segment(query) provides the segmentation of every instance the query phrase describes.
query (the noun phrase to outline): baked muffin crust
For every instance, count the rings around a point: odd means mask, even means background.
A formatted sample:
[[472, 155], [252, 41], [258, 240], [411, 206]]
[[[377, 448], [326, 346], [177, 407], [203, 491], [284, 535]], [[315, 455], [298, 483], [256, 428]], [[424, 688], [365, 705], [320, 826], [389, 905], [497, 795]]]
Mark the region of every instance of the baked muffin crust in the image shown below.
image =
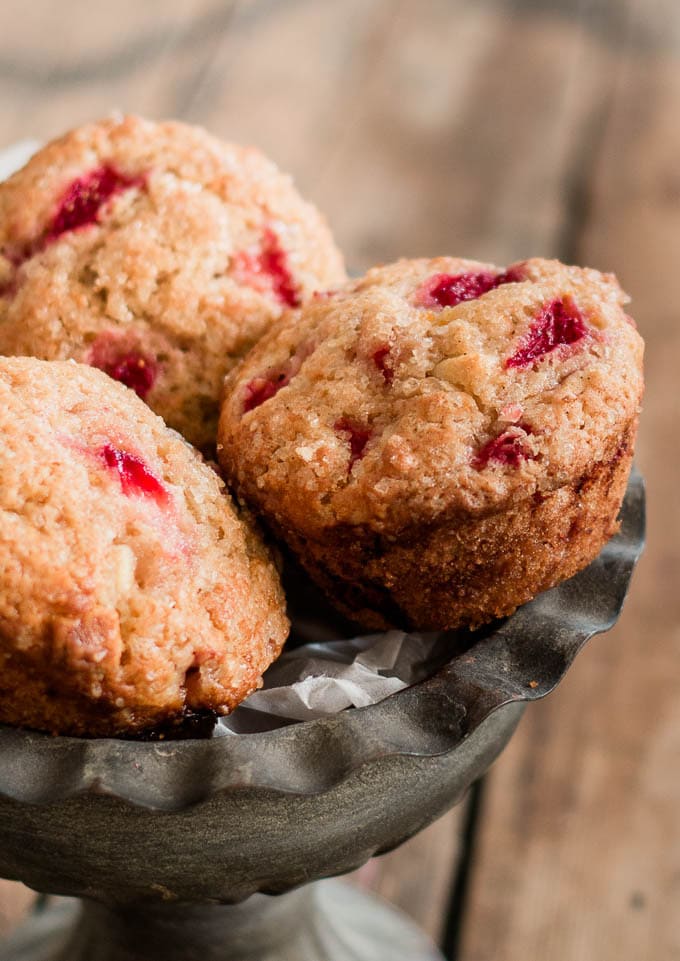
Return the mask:
[[293, 548], [304, 565], [348, 614], [371, 628], [395, 624], [423, 629], [477, 625], [501, 615], [589, 563], [614, 530], [631, 460], [642, 389], [642, 341], [623, 309], [627, 300], [613, 276], [536, 258], [505, 269], [452, 257], [399, 262], [369, 271], [364, 278], [316, 299], [271, 330], [227, 380], [219, 432], [220, 460], [237, 490]]
[[204, 710], [227, 713], [261, 683], [261, 673], [279, 653], [288, 630], [282, 591], [270, 556], [247, 519], [237, 513], [218, 476], [187, 443], [162, 423], [133, 393], [95, 369], [70, 362], [46, 362], [28, 358], [0, 358], [0, 721], [63, 734], [106, 735], [137, 732]]
[[138, 117], [114, 117], [78, 128], [40, 150], [23, 169], [0, 186], [0, 353], [62, 360], [70, 358], [96, 366], [136, 391], [167, 422], [200, 448], [215, 442], [219, 390], [225, 373], [282, 311], [298, 305], [314, 292], [345, 280], [342, 259], [319, 212], [299, 196], [290, 179], [256, 149], [221, 142], [203, 130], [176, 122], [152, 123]]

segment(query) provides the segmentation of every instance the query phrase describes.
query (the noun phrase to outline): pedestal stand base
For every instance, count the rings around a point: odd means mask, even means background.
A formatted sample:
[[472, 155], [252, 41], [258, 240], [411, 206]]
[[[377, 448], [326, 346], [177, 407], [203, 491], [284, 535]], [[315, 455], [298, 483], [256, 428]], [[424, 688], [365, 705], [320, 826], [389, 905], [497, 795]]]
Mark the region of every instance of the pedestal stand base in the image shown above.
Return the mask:
[[0, 961], [444, 961], [443, 957], [420, 930], [396, 910], [340, 881], [322, 881], [274, 899], [258, 895], [237, 906], [140, 905], [130, 908], [111, 909], [95, 903], [63, 903], [36, 916], [0, 947]]

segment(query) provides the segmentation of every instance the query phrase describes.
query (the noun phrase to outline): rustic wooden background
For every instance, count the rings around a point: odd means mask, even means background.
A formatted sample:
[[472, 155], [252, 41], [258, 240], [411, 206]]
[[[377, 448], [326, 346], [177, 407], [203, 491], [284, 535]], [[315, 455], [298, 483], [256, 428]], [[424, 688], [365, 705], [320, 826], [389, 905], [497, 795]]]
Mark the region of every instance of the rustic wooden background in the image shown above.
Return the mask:
[[[354, 270], [401, 255], [458, 254], [504, 263], [535, 253], [616, 271], [633, 298], [632, 310], [647, 341], [647, 393], [638, 458], [649, 488], [649, 543], [621, 622], [610, 634], [592, 642], [557, 692], [529, 711], [511, 745], [469, 801], [393, 854], [368, 864], [355, 879], [402, 905], [459, 961], [677, 961], [680, 957], [680, 476], [680, 322], [680, 5], [677, 0], [220, 0], [4, 1], [0, 5], [0, 144], [50, 135], [115, 108], [201, 123], [227, 138], [256, 143], [294, 174], [301, 190], [325, 210]], [[20, 887], [0, 881], [0, 932], [6, 933], [28, 907], [31, 896]]]

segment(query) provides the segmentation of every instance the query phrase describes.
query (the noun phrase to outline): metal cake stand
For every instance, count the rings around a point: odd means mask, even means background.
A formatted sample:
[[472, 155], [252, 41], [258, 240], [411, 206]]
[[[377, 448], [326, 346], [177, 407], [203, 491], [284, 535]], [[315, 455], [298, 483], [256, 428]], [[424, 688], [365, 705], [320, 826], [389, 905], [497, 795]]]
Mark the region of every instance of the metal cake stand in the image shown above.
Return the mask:
[[487, 630], [469, 636], [471, 642], [432, 677], [371, 706], [258, 734], [157, 742], [73, 739], [0, 727], [0, 877], [19, 880], [38, 891], [82, 898], [37, 916], [0, 948], [0, 961], [356, 961], [435, 961], [442, 956], [409, 921], [369, 896], [326, 878], [353, 870], [374, 855], [392, 849], [458, 803], [472, 782], [483, 774], [510, 738], [527, 703], [545, 695], [560, 681], [588, 637], [609, 629], [618, 617], [644, 537], [644, 491], [640, 476], [633, 474], [624, 503], [621, 530], [589, 568]]

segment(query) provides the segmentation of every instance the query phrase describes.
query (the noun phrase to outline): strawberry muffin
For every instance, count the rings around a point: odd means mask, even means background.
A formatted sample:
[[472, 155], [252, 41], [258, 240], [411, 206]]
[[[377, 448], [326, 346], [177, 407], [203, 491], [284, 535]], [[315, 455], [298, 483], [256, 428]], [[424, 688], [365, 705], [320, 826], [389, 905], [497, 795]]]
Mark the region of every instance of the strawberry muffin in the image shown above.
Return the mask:
[[139, 732], [202, 711], [226, 714], [261, 683], [262, 672], [278, 656], [288, 630], [281, 587], [272, 560], [246, 518], [239, 516], [215, 472], [203, 463], [199, 455], [131, 392], [98, 370], [72, 362], [47, 362], [29, 358], [0, 358], [0, 722], [63, 734], [108, 735]]
[[218, 438], [219, 459], [238, 492], [291, 547], [305, 567], [345, 613], [369, 628], [396, 626], [420, 629], [473, 627], [511, 613], [519, 605], [587, 565], [615, 530], [632, 458], [642, 391], [642, 341], [623, 307], [627, 300], [613, 276], [537, 258], [503, 268], [449, 257], [404, 261], [371, 270], [361, 280], [317, 298], [270, 331], [227, 380]]
[[345, 280], [342, 259], [319, 212], [300, 198], [291, 181], [257, 150], [221, 142], [200, 129], [173, 122], [155, 124], [135, 117], [115, 117], [74, 130], [38, 152], [23, 169], [0, 186], [0, 353], [62, 360], [72, 358], [99, 368], [132, 389], [172, 426], [198, 447], [214, 444], [220, 387], [225, 373], [285, 309], [299, 305], [313, 293]]

